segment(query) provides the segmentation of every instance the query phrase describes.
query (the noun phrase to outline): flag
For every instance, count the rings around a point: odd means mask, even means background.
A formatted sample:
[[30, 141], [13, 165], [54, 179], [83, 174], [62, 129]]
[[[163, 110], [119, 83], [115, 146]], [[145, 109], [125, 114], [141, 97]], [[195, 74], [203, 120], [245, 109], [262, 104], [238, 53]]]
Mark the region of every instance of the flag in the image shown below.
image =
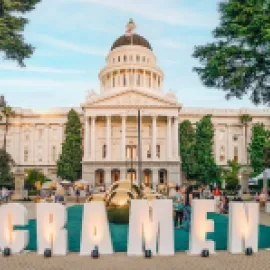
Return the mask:
[[127, 29], [125, 33], [125, 37], [126, 36], [130, 37], [133, 33], [133, 30], [131, 29]]
[[136, 26], [132, 19], [131, 18], [126, 26], [126, 29], [125, 36], [132, 36], [134, 34], [136, 27]]

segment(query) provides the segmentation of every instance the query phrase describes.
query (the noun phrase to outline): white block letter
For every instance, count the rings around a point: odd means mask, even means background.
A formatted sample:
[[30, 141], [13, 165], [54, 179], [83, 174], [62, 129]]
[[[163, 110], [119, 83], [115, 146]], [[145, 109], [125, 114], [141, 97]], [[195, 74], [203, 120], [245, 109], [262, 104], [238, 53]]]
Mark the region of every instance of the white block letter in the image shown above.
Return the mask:
[[229, 208], [229, 223], [228, 248], [229, 252], [236, 254], [244, 252], [244, 249], [250, 247], [252, 248], [254, 252], [258, 252], [258, 236], [259, 214], [259, 203], [251, 203], [231, 202]]
[[10, 203], [12, 204], [7, 204], [0, 207], [0, 249], [4, 250], [3, 249], [7, 247], [10, 248], [12, 253], [16, 253], [20, 252], [27, 246], [29, 238], [28, 239], [29, 235], [28, 231], [22, 230], [13, 230], [13, 226], [17, 225], [18, 226], [24, 226], [28, 224], [27, 211], [24, 206], [17, 203]]
[[111, 239], [106, 211], [105, 206], [103, 202], [92, 202], [84, 204], [84, 209], [82, 231], [81, 240], [80, 255], [90, 255], [95, 246], [98, 246], [99, 253], [104, 255], [113, 254]]
[[[152, 200], [150, 203], [146, 200], [131, 200], [130, 216], [129, 225], [128, 254], [130, 256], [143, 255], [143, 244], [145, 245], [145, 249], [150, 249], [153, 255], [174, 255], [174, 241], [173, 218], [172, 200]], [[157, 250], [157, 245], [158, 247], [158, 253]], [[150, 208], [150, 204], [152, 205]]]
[[66, 208], [62, 204], [54, 203], [38, 203], [37, 206], [37, 236], [38, 252], [41, 256], [44, 252], [44, 250], [48, 248], [52, 250], [53, 255], [67, 255], [67, 232], [64, 228], [66, 224]]
[[214, 253], [215, 249], [215, 243], [212, 241], [206, 241], [206, 232], [214, 232], [214, 222], [207, 219], [207, 212], [215, 212], [215, 200], [199, 200], [195, 199], [192, 201], [191, 220], [191, 229], [189, 243], [189, 255], [199, 255], [203, 249], [208, 249], [210, 253]]

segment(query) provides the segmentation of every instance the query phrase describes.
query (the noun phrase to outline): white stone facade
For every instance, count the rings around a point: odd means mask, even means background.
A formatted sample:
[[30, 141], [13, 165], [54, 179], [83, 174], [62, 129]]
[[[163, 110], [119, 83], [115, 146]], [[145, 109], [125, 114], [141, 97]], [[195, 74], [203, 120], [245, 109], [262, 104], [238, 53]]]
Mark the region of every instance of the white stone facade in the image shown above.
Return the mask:
[[[99, 72], [100, 86], [100, 94], [90, 90], [87, 97], [80, 108], [75, 108], [81, 117], [84, 155], [82, 160], [83, 178], [92, 184], [97, 185], [104, 184], [109, 185], [117, 179], [131, 178], [138, 179], [138, 140], [137, 131], [138, 109], [141, 114], [142, 181], [154, 187], [159, 183], [171, 182], [179, 184], [182, 182], [179, 154], [178, 135], [178, 124], [184, 120], [188, 119], [194, 124], [202, 117], [207, 114], [212, 114], [215, 131], [215, 138], [214, 151], [217, 164], [226, 166], [228, 159], [237, 158], [241, 164], [246, 164], [246, 158], [244, 128], [240, 123], [239, 117], [243, 114], [248, 114], [252, 116], [254, 122], [262, 122], [270, 128], [270, 110], [228, 109], [182, 108], [173, 92], [163, 93], [163, 85], [164, 75], [161, 69], [156, 65], [156, 57], [150, 48], [136, 44], [117, 46], [108, 54], [105, 67]], [[7, 141], [7, 148], [16, 163], [15, 167], [24, 170], [31, 168], [41, 169], [49, 178], [56, 178], [56, 163], [61, 151], [68, 108], [52, 110], [45, 113], [36, 112], [32, 110], [16, 108], [16, 116], [10, 119]], [[4, 118], [0, 124], [0, 145], [4, 132]], [[250, 125], [248, 133], [248, 142], [250, 139]]]

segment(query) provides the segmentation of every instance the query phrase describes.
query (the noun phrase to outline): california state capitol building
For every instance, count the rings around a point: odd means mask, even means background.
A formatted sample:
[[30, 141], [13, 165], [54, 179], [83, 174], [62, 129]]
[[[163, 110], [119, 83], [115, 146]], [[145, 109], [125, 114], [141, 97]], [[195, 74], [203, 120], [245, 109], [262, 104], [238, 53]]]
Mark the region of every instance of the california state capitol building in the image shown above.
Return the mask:
[[[186, 107], [180, 102], [172, 91], [164, 92], [163, 85], [165, 75], [157, 63], [157, 58], [149, 41], [145, 38], [135, 33], [131, 35], [125, 34], [115, 40], [106, 58], [104, 67], [99, 73], [100, 87], [99, 91], [90, 90], [86, 98], [75, 110], [79, 113], [83, 129], [82, 134], [83, 139], [82, 178], [95, 186], [104, 185], [108, 186], [115, 181], [122, 179], [138, 179], [138, 110], [141, 116], [141, 133], [142, 181], [147, 185], [151, 185], [155, 188], [158, 184], [169, 183], [181, 184], [185, 180], [181, 168], [181, 159], [179, 153], [179, 124], [185, 120], [190, 120], [194, 124], [204, 116], [211, 113], [215, 131], [214, 144], [214, 153], [217, 165], [227, 166], [227, 160], [237, 159], [242, 166], [247, 164], [244, 127], [240, 124], [239, 116], [243, 114], [249, 114], [253, 119], [254, 123], [261, 122], [270, 129], [270, 109], [227, 109]], [[56, 163], [61, 152], [68, 111], [72, 108], [61, 108], [42, 113], [26, 108], [14, 108], [16, 115], [10, 119], [7, 141], [7, 150], [15, 161], [15, 170], [25, 171], [31, 168], [35, 168], [41, 171], [50, 179], [56, 179]], [[4, 118], [0, 124], [0, 145], [4, 142]], [[248, 142], [251, 137], [251, 125], [249, 125], [248, 134]], [[135, 28], [135, 24], [131, 21], [127, 26], [131, 26]]]

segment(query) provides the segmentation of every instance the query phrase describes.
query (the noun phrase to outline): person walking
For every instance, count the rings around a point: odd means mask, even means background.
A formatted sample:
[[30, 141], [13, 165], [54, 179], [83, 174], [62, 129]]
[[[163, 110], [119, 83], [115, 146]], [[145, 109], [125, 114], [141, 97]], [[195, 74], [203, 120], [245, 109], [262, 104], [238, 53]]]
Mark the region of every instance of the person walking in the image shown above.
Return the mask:
[[80, 192], [79, 188], [77, 188], [75, 193], [76, 195], [76, 202], [79, 203]]
[[[176, 192], [173, 199], [174, 205], [174, 210], [175, 214], [174, 219], [174, 227], [177, 228], [182, 227], [183, 221], [183, 217], [184, 205], [183, 196], [182, 196], [180, 188], [177, 185], [176, 188]], [[179, 221], [180, 225], [178, 227], [178, 223]]]

